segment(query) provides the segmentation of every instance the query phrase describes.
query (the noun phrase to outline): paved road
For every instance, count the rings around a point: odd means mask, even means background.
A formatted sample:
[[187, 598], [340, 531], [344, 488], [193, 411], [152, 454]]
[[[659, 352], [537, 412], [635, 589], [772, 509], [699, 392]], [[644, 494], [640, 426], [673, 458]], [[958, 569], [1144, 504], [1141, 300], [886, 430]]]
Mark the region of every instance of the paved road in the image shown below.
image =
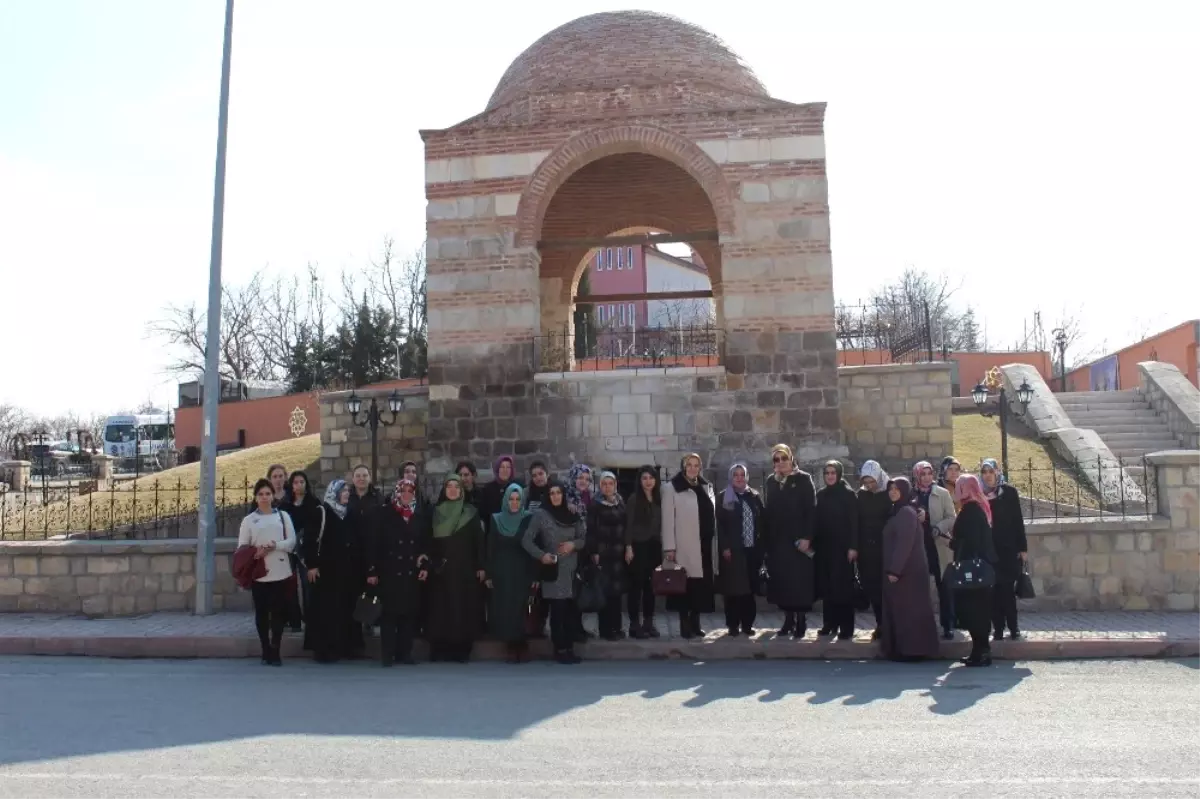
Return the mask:
[[0, 797], [97, 796], [251, 796], [255, 797], [344, 796], [858, 796], [1200, 796], [1200, 665], [1196, 660], [1008, 663], [987, 670], [879, 663], [600, 663], [577, 666], [480, 664], [383, 670], [365, 662], [328, 668], [297, 662], [279, 670], [245, 662], [178, 662], [0, 658]]

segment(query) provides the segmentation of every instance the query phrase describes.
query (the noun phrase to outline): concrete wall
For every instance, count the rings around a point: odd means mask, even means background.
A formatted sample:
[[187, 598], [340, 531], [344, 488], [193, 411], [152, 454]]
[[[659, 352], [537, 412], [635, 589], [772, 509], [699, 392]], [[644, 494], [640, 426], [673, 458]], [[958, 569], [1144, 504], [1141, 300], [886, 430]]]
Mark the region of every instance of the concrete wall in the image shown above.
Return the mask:
[[[1190, 320], [1116, 352], [1117, 366], [1117, 385], [1113, 388], [1134, 389], [1139, 383], [1139, 364], [1148, 361], [1157, 361], [1171, 364], [1177, 367], [1193, 385], [1198, 385], [1198, 350], [1197, 345], [1200, 340], [1200, 320]], [[1094, 362], [1067, 373], [1068, 391], [1088, 391], [1091, 385], [1090, 374]], [[1096, 361], [1104, 361], [1113, 356], [1109, 355]]]
[[[90, 616], [128, 616], [159, 611], [181, 611], [194, 609], [196, 540], [190, 539], [163, 541], [105, 542], [93, 541], [44, 541], [0, 542], [0, 612], [35, 611], [84, 614]], [[237, 544], [234, 537], [216, 540], [216, 570], [213, 606], [218, 610], [248, 610], [252, 604], [250, 594], [238, 588], [231, 574], [232, 554]]]
[[[245, 430], [245, 447], [253, 447], [319, 431], [318, 392], [296, 394], [222, 403], [218, 417], [218, 444], [236, 444], [239, 430]], [[179, 450], [189, 446], [200, 447], [201, 441], [203, 408], [198, 406], [178, 408], [175, 419], [176, 445]]]
[[923, 459], [936, 460], [953, 451], [951, 364], [931, 363], [841, 367], [837, 370], [842, 401], [842, 424], [851, 459], [857, 463], [867, 459], [879, 460], [886, 467], [911, 466], [913, 461]]

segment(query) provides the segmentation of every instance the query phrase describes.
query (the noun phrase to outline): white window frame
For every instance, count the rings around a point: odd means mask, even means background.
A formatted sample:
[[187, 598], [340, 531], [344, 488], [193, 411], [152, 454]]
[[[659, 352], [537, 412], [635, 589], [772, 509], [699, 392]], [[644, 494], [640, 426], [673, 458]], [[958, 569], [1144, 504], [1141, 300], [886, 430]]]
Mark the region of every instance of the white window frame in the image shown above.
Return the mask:
[[623, 260], [623, 248], [617, 246], [616, 251], [616, 266], [618, 271], [622, 271], [624, 267]]
[[629, 327], [636, 328], [636, 307], [634, 303], [628, 303], [628, 311]]
[[626, 308], [624, 303], [619, 306], [619, 311], [620, 323], [621, 327], [626, 327]]
[[597, 271], [602, 271], [604, 268], [604, 249], [602, 248], [598, 250], [596, 257]]
[[612, 271], [613, 265], [613, 253], [612, 248], [607, 248], [607, 254], [606, 259], [607, 263], [606, 268], [607, 271]]
[[604, 313], [605, 309], [603, 305], [596, 306], [597, 310], [597, 324], [604, 324]]
[[634, 247], [627, 247], [627, 268], [631, 270], [634, 268], [635, 261], [634, 254]]

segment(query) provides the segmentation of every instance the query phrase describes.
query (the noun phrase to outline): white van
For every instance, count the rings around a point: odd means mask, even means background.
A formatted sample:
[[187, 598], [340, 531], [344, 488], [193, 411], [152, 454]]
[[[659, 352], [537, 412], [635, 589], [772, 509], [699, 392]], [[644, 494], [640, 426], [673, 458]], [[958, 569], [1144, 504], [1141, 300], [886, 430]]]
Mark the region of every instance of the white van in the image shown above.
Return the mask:
[[167, 413], [110, 416], [105, 421], [103, 439], [103, 452], [117, 459], [123, 466], [134, 466], [135, 457], [140, 460], [143, 467], [154, 468], [160, 463], [159, 454], [174, 449], [174, 427]]

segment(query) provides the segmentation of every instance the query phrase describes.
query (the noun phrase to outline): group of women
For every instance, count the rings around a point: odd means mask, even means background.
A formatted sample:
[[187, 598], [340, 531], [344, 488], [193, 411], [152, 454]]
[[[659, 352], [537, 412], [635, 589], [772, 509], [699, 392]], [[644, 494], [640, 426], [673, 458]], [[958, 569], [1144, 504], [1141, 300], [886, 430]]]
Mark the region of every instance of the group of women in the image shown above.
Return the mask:
[[[818, 636], [854, 637], [855, 611], [870, 606], [877, 622], [873, 635], [887, 656], [900, 660], [938, 657], [939, 643], [931, 596], [931, 577], [936, 587], [943, 638], [952, 638], [955, 627], [969, 631], [973, 645], [968, 665], [990, 664], [989, 633], [1018, 635], [1015, 586], [1027, 553], [1019, 497], [992, 460], [984, 461], [979, 476], [963, 474], [957, 460], [946, 457], [938, 476], [927, 461], [915, 465], [912, 478], [889, 478], [874, 460], [861, 465], [859, 488], [851, 488], [838, 461], [824, 464], [819, 490], [782, 443], [771, 452], [772, 472], [760, 489], [750, 486], [748, 466], [734, 463], [720, 492], [703, 475], [703, 460], [693, 453], [682, 460], [679, 472], [661, 486], [656, 466], [642, 467], [635, 490], [623, 498], [615, 474], [576, 464], [563, 482], [552, 478], [542, 462], [532, 464], [527, 488], [517, 477], [512, 457], [496, 459], [491, 482], [478, 487], [475, 465], [465, 461], [444, 482], [435, 503], [421, 496], [416, 463], [404, 464], [402, 477], [386, 497], [373, 488], [367, 468], [355, 468], [350, 484], [335, 479], [319, 502], [305, 474], [274, 467], [255, 489], [256, 506], [243, 524], [239, 544], [251, 546], [268, 567], [252, 588], [264, 663], [278, 665], [281, 632], [303, 607], [305, 646], [322, 663], [357, 656], [370, 630], [354, 620], [355, 605], [364, 594], [378, 602], [382, 664], [412, 663], [413, 640], [423, 635], [433, 660], [466, 662], [483, 632], [504, 643], [511, 663], [529, 660], [529, 638], [544, 636], [546, 621], [557, 662], [579, 663], [575, 647], [588, 639], [577, 600], [585, 584], [602, 639], [656, 638], [656, 581], [685, 638], [703, 637], [702, 616], [715, 611], [715, 596], [722, 595], [728, 636], [753, 635], [759, 596], [785, 613], [778, 636], [806, 637], [807, 615], [820, 599], [823, 617]], [[957, 585], [942, 573], [951, 562], [985, 560], [997, 577], [990, 587]]]

